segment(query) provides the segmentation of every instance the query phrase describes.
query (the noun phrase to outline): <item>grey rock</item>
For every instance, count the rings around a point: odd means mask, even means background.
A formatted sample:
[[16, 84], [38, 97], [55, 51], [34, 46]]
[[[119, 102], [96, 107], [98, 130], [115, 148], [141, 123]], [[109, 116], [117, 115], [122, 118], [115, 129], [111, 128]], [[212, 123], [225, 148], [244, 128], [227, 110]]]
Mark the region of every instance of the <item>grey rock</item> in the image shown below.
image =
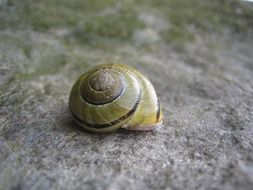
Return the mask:
[[[234, 31], [231, 25], [219, 25], [221, 32], [207, 28], [204, 34], [194, 29], [195, 40], [182, 43], [177, 41], [168, 43], [161, 33], [167, 30], [162, 24], [167, 21], [170, 29], [174, 26], [171, 17], [167, 18], [168, 11], [162, 7], [152, 7], [162, 13], [152, 17], [147, 13], [145, 5], [133, 5], [142, 14], [139, 19], [146, 23], [143, 29], [135, 28], [132, 35], [142, 43], [134, 43], [131, 38], [121, 41], [116, 38], [98, 38], [93, 44], [71, 36], [74, 25], [67, 26], [52, 17], [49, 22], [59, 22], [60, 27], [41, 30], [35, 29], [38, 23], [20, 22], [19, 18], [26, 20], [28, 15], [23, 15], [12, 5], [4, 10], [5, 19], [10, 13], [14, 18], [12, 23], [10, 19], [0, 21], [5, 24], [0, 27], [0, 190], [17, 189], [62, 189], [116, 189], [166, 189], [170, 190], [185, 189], [194, 189], [251, 190], [253, 185], [253, 37], [252, 25], [248, 24], [248, 18], [252, 18], [252, 12], [242, 18], [241, 23], [246, 26], [245, 30]], [[86, 131], [76, 124], [68, 109], [68, 100], [70, 89], [77, 78], [91, 67], [109, 61], [122, 62], [138, 69], [151, 80], [158, 93], [164, 112], [164, 126], [154, 131], [142, 132], [129, 131], [122, 129], [114, 133], [106, 134], [95, 134]], [[72, 14], [80, 19], [78, 27], [83, 23], [76, 6], [74, 13], [63, 9], [65, 14]], [[60, 29], [66, 32], [60, 35], [54, 32]], [[126, 5], [117, 2], [117, 9]], [[156, 33], [144, 32], [153, 30], [158, 27]], [[143, 43], [148, 38], [153, 43]], [[42, 11], [43, 3], [37, 5]], [[251, 3], [246, 5], [252, 11]], [[9, 8], [18, 12], [8, 12]], [[92, 18], [94, 11], [87, 18]], [[244, 10], [238, 12], [242, 15]], [[61, 18], [67, 20], [66, 16]]]

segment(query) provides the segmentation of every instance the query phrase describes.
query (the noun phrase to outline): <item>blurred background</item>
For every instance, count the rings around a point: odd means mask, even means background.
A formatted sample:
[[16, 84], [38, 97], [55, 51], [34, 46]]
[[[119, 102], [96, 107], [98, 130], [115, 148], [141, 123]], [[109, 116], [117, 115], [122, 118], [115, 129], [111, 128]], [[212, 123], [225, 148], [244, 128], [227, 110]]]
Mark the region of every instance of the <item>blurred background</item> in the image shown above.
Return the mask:
[[[0, 0], [0, 190], [11, 189], [251, 189], [253, 184], [253, 55], [253, 3], [249, 0], [121, 0]], [[157, 132], [137, 133], [121, 131], [111, 134], [91, 134], [76, 126], [68, 110], [68, 98], [71, 86], [79, 76], [93, 66], [106, 62], [124, 63], [135, 67], [150, 79], [156, 89], [162, 105], [165, 117], [164, 126]]]

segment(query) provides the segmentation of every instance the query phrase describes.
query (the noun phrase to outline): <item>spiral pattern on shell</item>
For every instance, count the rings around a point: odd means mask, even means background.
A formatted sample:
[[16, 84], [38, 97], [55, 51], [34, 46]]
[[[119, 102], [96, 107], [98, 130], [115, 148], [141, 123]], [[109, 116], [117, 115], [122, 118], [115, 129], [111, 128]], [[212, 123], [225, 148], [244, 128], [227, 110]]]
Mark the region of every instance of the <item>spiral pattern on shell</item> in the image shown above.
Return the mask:
[[69, 101], [69, 108], [75, 119], [81, 126], [88, 130], [96, 132], [110, 132], [120, 128], [124, 128], [132, 130], [148, 130], [161, 125], [163, 116], [162, 115], [160, 104], [153, 86], [149, 80], [132, 67], [122, 64], [116, 64], [112, 63], [110, 64], [105, 64], [97, 66], [80, 76], [80, 77], [75, 83], [71, 91]]

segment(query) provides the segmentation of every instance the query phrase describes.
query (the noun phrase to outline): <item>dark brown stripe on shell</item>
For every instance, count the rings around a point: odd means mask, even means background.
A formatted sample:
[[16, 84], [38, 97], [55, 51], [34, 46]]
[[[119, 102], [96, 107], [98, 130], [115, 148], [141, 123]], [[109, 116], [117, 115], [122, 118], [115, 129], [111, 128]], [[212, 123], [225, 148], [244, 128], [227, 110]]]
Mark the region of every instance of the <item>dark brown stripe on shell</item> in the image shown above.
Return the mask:
[[160, 117], [160, 105], [159, 98], [157, 102], [157, 107], [156, 118], [156, 122], [158, 122]]
[[80, 98], [81, 96], [82, 100], [92, 105], [104, 105], [109, 103], [117, 99], [118, 98], [124, 93], [125, 89], [125, 85], [124, 82], [125, 84], [125, 79], [121, 77], [122, 82], [123, 80], [123, 84], [122, 88], [121, 88], [119, 93], [111, 99], [110, 99], [107, 101], [101, 102], [97, 102], [89, 100], [86, 96], [82, 95], [81, 88], [82, 90], [82, 86], [81, 85], [83, 84], [80, 84], [79, 88], [80, 94]]
[[141, 91], [136, 102], [131, 110], [125, 115], [116, 120], [113, 121], [109, 123], [103, 124], [95, 124], [87, 123], [77, 117], [70, 108], [70, 110], [75, 119], [82, 124], [90, 128], [105, 128], [110, 127], [114, 125], [118, 124], [132, 115], [136, 110], [139, 104], [141, 97]]
[[110, 100], [109, 100], [102, 103], [97, 103], [89, 101], [88, 99], [83, 96], [81, 96], [82, 99], [92, 105], [104, 105], [109, 103], [115, 100], [123, 94], [125, 87], [123, 87], [118, 95], [112, 98], [114, 99]]

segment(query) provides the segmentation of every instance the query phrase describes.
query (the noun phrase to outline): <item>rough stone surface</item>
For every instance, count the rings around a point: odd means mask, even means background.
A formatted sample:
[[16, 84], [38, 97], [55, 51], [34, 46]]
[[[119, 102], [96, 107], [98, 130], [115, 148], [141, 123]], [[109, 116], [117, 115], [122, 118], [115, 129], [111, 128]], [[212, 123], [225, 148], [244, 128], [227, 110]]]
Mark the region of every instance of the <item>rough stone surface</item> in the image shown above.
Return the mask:
[[[170, 190], [185, 189], [220, 189], [224, 190], [237, 189], [250, 190], [253, 186], [253, 32], [253, 4], [239, 1], [200, 1], [194, 0], [148, 1], [101, 1], [65, 0], [11, 1], [0, 1], [0, 190], [19, 189], [62, 189], [141, 189], [166, 189]], [[88, 132], [76, 125], [68, 109], [68, 98], [71, 87], [76, 79], [91, 67], [108, 61], [121, 62], [137, 68], [151, 80], [156, 89], [164, 111], [164, 127], [151, 132], [131, 132], [123, 129], [111, 134], [96, 134]]]

